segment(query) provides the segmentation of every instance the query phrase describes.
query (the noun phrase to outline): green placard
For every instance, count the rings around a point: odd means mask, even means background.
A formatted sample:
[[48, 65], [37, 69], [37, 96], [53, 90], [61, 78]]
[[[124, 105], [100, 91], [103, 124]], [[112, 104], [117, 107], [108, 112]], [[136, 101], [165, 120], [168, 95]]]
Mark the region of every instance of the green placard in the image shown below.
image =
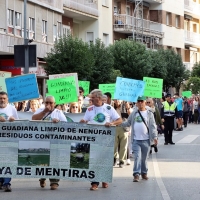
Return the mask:
[[117, 84], [113, 83], [115, 84], [99, 84], [99, 88], [103, 93], [110, 92], [112, 96], [112, 100], [114, 98], [115, 86]]
[[0, 71], [0, 91], [8, 92], [7, 91], [7, 90], [5, 82], [5, 78], [7, 78], [11, 77], [12, 73], [10, 72]]
[[90, 82], [91, 81], [79, 81], [81, 80], [78, 81], [79, 87], [83, 87], [84, 91], [84, 96], [87, 96], [89, 94]]
[[48, 94], [49, 94], [55, 97], [56, 103], [56, 104], [60, 104], [73, 102], [77, 102], [78, 97], [77, 96], [76, 85], [74, 76], [69, 76], [69, 77], [57, 79], [52, 79], [47, 81], [48, 89]]
[[143, 81], [145, 81], [145, 83], [144, 96], [148, 97], [157, 98], [162, 98], [163, 81], [163, 79], [154, 78], [148, 77], [143, 77]]
[[184, 97], [190, 98], [192, 96], [192, 92], [190, 91], [183, 91], [182, 94], [183, 98]]

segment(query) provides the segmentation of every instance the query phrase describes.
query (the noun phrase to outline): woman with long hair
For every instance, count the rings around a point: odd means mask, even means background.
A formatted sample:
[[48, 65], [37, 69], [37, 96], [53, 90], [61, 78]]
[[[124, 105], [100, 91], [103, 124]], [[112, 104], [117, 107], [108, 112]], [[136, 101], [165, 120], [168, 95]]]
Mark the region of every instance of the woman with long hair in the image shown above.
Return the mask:
[[82, 111], [80, 104], [77, 102], [74, 102], [70, 103], [70, 105], [69, 112], [72, 113], [81, 113]]

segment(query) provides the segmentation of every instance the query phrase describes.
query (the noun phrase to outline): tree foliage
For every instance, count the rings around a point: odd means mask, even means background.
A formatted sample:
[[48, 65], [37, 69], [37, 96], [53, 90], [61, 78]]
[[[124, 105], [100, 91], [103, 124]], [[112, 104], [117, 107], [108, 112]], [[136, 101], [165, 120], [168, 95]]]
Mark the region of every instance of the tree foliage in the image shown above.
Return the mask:
[[99, 39], [98, 38], [95, 42], [95, 44], [91, 43], [90, 46], [91, 54], [93, 55], [94, 63], [92, 67], [92, 72], [90, 82], [91, 80], [91, 84], [90, 85], [92, 89], [98, 88], [98, 84], [109, 83], [111, 83], [111, 77], [114, 69], [113, 68], [114, 60], [111, 52], [109, 47], [105, 47], [104, 43]]
[[92, 67], [94, 64], [94, 59], [88, 44], [77, 38], [73, 38], [71, 35], [68, 35], [58, 40], [58, 41], [54, 46], [50, 53], [47, 53], [47, 58], [46, 56], [45, 60], [47, 63], [47, 67], [46, 65], [45, 70], [48, 75], [51, 74], [55, 74], [68, 73], [77, 72], [78, 74], [79, 80], [86, 80], [84, 79], [90, 80], [92, 72]]
[[151, 60], [151, 56], [149, 52], [147, 51], [145, 46], [141, 44], [134, 41], [126, 40], [119, 40], [114, 43], [111, 48], [114, 58], [114, 68], [120, 70], [122, 74], [123, 77], [135, 79], [143, 79], [143, 76], [148, 76], [152, 69]]
[[195, 63], [192, 70], [191, 75], [191, 77], [200, 77], [200, 61], [199, 63]]
[[200, 92], [200, 77], [190, 77], [190, 79], [189, 79], [185, 88], [185, 90], [191, 90], [193, 94], [199, 94]]

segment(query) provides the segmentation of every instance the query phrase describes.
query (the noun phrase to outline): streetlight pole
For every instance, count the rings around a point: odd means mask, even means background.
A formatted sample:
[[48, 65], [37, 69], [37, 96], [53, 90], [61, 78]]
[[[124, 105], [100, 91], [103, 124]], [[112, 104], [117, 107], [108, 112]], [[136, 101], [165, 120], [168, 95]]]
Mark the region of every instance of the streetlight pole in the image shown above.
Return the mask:
[[24, 0], [24, 45], [25, 49], [24, 47], [25, 57], [25, 63], [24, 70], [24, 74], [28, 74], [29, 72], [29, 52], [28, 41], [26, 31], [27, 13], [26, 15], [27, 11], [27, 0]]
[[[136, 12], [138, 7], [139, 7], [140, 3], [142, 3], [143, 0], [137, 0], [137, 3], [133, 13], [133, 41], [135, 38], [135, 26], [134, 28], [135, 24], [134, 20], [135, 12]], [[142, 18], [142, 22], [143, 24], [143, 20]], [[136, 17], [135, 20], [137, 20]], [[143, 26], [143, 25], [142, 24], [142, 26]]]

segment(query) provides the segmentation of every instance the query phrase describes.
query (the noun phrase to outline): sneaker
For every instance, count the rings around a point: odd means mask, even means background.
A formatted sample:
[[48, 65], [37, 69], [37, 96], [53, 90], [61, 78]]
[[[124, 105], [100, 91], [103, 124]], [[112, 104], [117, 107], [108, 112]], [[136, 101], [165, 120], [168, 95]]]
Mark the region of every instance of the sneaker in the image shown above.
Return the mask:
[[134, 182], [139, 182], [139, 175], [135, 175], [133, 181]]
[[104, 182], [102, 182], [102, 188], [108, 188], [108, 183]]
[[119, 166], [121, 168], [125, 167], [124, 166], [124, 162], [122, 161], [120, 161]]
[[170, 142], [171, 145], [175, 145], [175, 143], [174, 142]]
[[3, 186], [4, 191], [7, 192], [11, 192], [12, 190], [10, 186], [11, 185], [7, 185]]
[[40, 181], [40, 185], [43, 189], [46, 185], [46, 184], [45, 180], [38, 180]]
[[142, 174], [142, 179], [146, 180], [150, 179], [147, 177], [147, 174]]
[[53, 182], [50, 186], [51, 191], [52, 190], [56, 190], [58, 188], [58, 184], [54, 183]]
[[90, 188], [90, 190], [94, 190], [92, 191], [98, 190], [98, 185], [96, 184], [92, 184]]
[[168, 145], [169, 144], [165, 142], [164, 145]]
[[127, 163], [125, 164], [130, 165], [131, 163], [130, 159], [127, 159]]

